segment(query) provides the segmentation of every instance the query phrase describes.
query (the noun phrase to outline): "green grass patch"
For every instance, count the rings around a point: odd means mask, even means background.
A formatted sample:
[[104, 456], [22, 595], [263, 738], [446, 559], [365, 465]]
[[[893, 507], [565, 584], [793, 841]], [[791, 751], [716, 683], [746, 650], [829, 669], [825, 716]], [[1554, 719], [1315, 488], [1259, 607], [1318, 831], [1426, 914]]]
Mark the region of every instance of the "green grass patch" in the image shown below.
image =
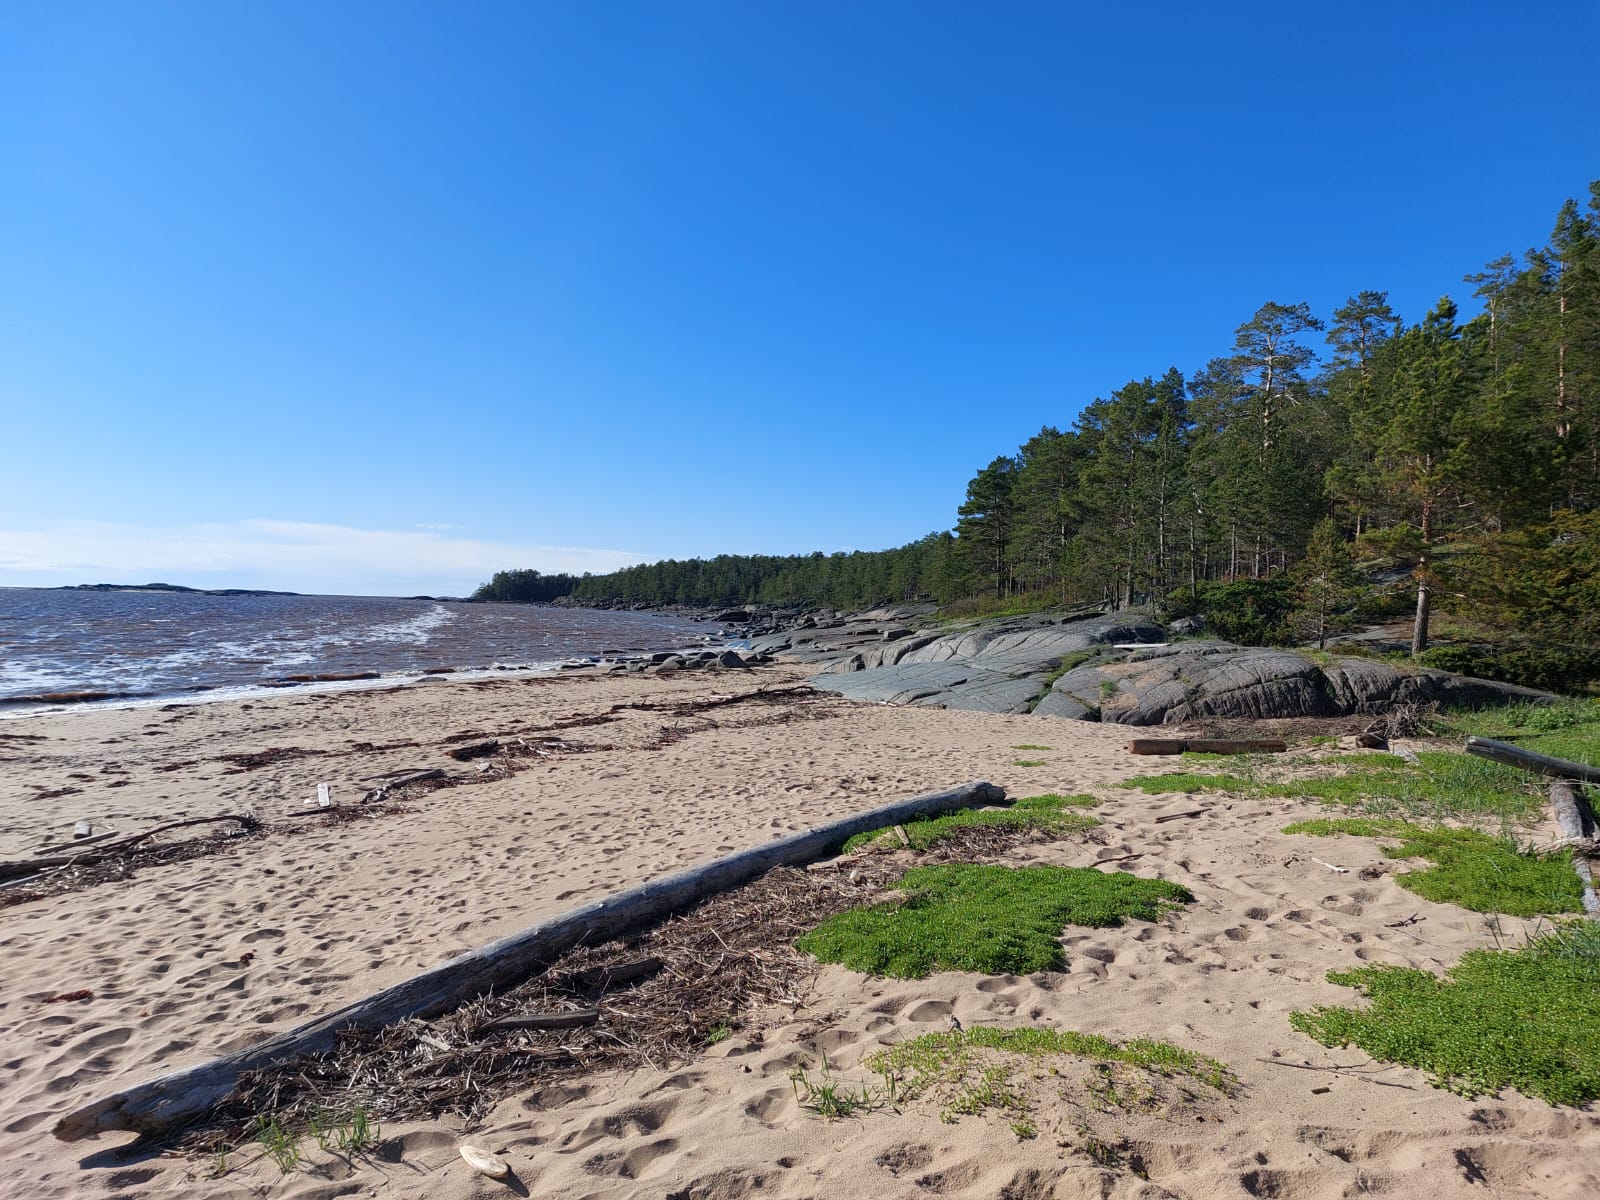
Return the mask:
[[936, 970], [960, 970], [987, 974], [1024, 973], [1058, 969], [1065, 961], [1059, 939], [1065, 925], [1103, 927], [1120, 925], [1126, 918], [1153, 920], [1194, 897], [1177, 883], [1091, 869], [1038, 866], [1015, 868], [987, 865], [954, 864], [916, 868], [906, 873], [899, 886], [905, 898], [838, 914], [798, 940], [797, 947], [825, 962], [837, 962], [859, 972], [903, 978], [921, 978]]
[[1018, 744], [1011, 747], [1013, 750], [1024, 751], [1049, 751], [1054, 748], [1045, 745], [1031, 744]]
[[1290, 1015], [1291, 1025], [1327, 1046], [1357, 1045], [1374, 1058], [1423, 1069], [1435, 1085], [1470, 1096], [1495, 1093], [1506, 1086], [1554, 1105], [1581, 1105], [1600, 1098], [1600, 927], [1587, 921], [1560, 926], [1516, 951], [1472, 951], [1443, 976], [1399, 966], [1371, 966], [1328, 975], [1329, 981], [1358, 989], [1373, 1002], [1364, 1009], [1324, 1006]]
[[1232, 775], [1201, 772], [1169, 772], [1160, 774], [1138, 776], [1125, 781], [1120, 786], [1126, 788], [1142, 790], [1151, 794], [1174, 793], [1192, 794], [1205, 791], [1251, 794], [1258, 785], [1256, 781]]
[[1521, 748], [1600, 767], [1600, 700], [1573, 699], [1545, 706], [1513, 705], [1452, 714], [1441, 719], [1444, 732], [1462, 736], [1477, 736], [1512, 741]]
[[1400, 845], [1384, 848], [1385, 856], [1396, 859], [1423, 858], [1435, 864], [1425, 869], [1396, 874], [1396, 883], [1429, 900], [1454, 904], [1472, 911], [1524, 916], [1581, 912], [1581, 890], [1569, 850], [1545, 857], [1518, 847], [1512, 839], [1461, 828], [1425, 828], [1397, 819], [1315, 819], [1288, 825], [1283, 833], [1319, 836], [1345, 835], [1399, 839]]
[[790, 1072], [790, 1080], [798, 1104], [828, 1120], [845, 1118], [874, 1110], [894, 1101], [893, 1089], [875, 1088], [867, 1082], [853, 1083], [834, 1077], [828, 1058], [823, 1053], [818, 1075], [813, 1077], [804, 1063]]
[[[976, 827], [1039, 828], [1064, 835], [1093, 827], [1100, 822], [1078, 810], [1096, 806], [1095, 797], [1081, 794], [1066, 796], [1049, 794], [1018, 799], [1007, 808], [991, 810], [962, 809], [907, 823], [903, 826], [914, 850], [922, 851], [962, 829]], [[896, 847], [900, 844], [890, 828], [855, 835], [845, 842], [845, 853], [876, 843]]]
[[1537, 815], [1544, 800], [1536, 782], [1519, 770], [1462, 753], [1433, 751], [1419, 753], [1416, 765], [1394, 755], [1377, 753], [1348, 756], [1311, 777], [1291, 780], [1194, 771], [1138, 776], [1120, 785], [1152, 793], [1216, 791], [1252, 798], [1307, 798], [1348, 807], [1374, 815], [1432, 819], [1523, 821]]
[[1098, 647], [1075, 652], [1065, 655], [1051, 671], [1043, 678], [1043, 685], [1046, 691], [1053, 687], [1054, 683], [1066, 674], [1080, 666], [1102, 655], [1105, 651], [1103, 647]]
[[1165, 1077], [1186, 1077], [1227, 1096], [1238, 1082], [1223, 1063], [1164, 1042], [1138, 1038], [1117, 1042], [1098, 1035], [1033, 1027], [1009, 1029], [973, 1025], [957, 1031], [928, 1033], [874, 1054], [865, 1060], [867, 1068], [883, 1076], [897, 1100], [912, 1100], [932, 1092], [947, 1102], [940, 1118], [947, 1121], [989, 1109], [1003, 1109], [1014, 1118], [1013, 1131], [1026, 1138], [1033, 1127], [1027, 1116], [1027, 1089], [1016, 1077], [1023, 1068], [1033, 1070], [1040, 1060], [1060, 1056], [1087, 1059], [1095, 1063], [1127, 1065]]
[[1014, 761], [1012, 765], [1019, 767], [1037, 767], [1046, 765], [1046, 760], [1029, 760], [1019, 759]]

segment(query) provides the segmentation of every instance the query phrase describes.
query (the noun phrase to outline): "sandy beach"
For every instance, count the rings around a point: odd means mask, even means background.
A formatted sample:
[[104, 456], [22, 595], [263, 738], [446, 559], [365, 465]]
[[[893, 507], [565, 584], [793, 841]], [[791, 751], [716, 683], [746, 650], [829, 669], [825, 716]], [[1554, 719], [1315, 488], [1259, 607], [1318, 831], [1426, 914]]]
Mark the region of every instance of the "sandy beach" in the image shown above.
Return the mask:
[[[253, 810], [269, 829], [212, 854], [0, 909], [0, 1192], [12, 1197], [649, 1197], [1096, 1197], [1591, 1196], [1600, 1186], [1600, 1118], [1512, 1094], [1471, 1100], [1430, 1087], [1418, 1071], [1371, 1063], [1359, 1049], [1328, 1050], [1288, 1026], [1290, 1010], [1354, 1000], [1326, 971], [1374, 961], [1440, 970], [1492, 940], [1483, 917], [1402, 891], [1375, 842], [1352, 838], [1313, 847], [1279, 829], [1319, 810], [1313, 802], [1146, 795], [1116, 785], [1152, 765], [1126, 754], [1127, 729], [1065, 720], [866, 705], [818, 694], [787, 705], [739, 704], [672, 716], [671, 704], [799, 682], [799, 671], [781, 667], [707, 675], [568, 675], [442, 681], [388, 691], [275, 695], [252, 701], [72, 712], [0, 722], [0, 859], [69, 838], [75, 819], [130, 832], [167, 820]], [[252, 1145], [217, 1163], [177, 1154], [124, 1159], [125, 1134], [66, 1145], [49, 1134], [59, 1115], [116, 1089], [250, 1043], [575, 905], [866, 808], [983, 778], [1018, 796], [1086, 791], [1100, 799], [1098, 830], [1012, 851], [1006, 862], [1106, 867], [1181, 882], [1197, 901], [1157, 922], [1065, 931], [1068, 970], [1016, 978], [947, 973], [901, 982], [824, 968], [797, 1006], [763, 1012], [689, 1062], [550, 1085], [533, 1076], [467, 1135], [452, 1120], [385, 1124], [378, 1152], [349, 1161], [311, 1148], [308, 1167], [284, 1175]], [[1022, 1141], [1004, 1119], [979, 1114], [948, 1123], [923, 1102], [828, 1122], [798, 1103], [789, 1072], [826, 1054], [834, 1075], [858, 1082], [869, 1052], [949, 1024], [1024, 1024], [1167, 1041], [1223, 1061], [1240, 1080], [1238, 1092], [1154, 1111], [1091, 1114], [1066, 1101], [1037, 1112], [1037, 1136]], [[337, 802], [356, 803], [371, 776], [412, 767], [473, 771], [445, 753], [472, 738], [512, 738], [560, 725], [562, 750], [354, 821], [291, 818], [328, 781]], [[456, 1152], [463, 1139], [503, 1155], [516, 1173], [510, 1185], [478, 1176]], [[1520, 942], [1524, 923], [1502, 919], [1501, 938]], [[1085, 1129], [1115, 1153], [1090, 1154]]]

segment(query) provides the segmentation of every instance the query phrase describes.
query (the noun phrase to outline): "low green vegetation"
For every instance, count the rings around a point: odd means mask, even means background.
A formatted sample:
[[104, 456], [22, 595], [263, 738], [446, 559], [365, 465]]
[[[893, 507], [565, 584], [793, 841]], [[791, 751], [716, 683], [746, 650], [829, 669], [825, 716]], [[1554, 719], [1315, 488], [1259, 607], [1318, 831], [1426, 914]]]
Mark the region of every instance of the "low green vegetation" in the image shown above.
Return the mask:
[[1065, 925], [1116, 926], [1127, 918], [1153, 920], [1194, 897], [1179, 884], [1092, 869], [1037, 866], [1016, 868], [987, 865], [953, 864], [914, 868], [900, 880], [904, 898], [846, 912], [830, 918], [797, 942], [798, 948], [826, 962], [836, 962], [865, 973], [917, 979], [937, 970], [961, 970], [988, 974], [1023, 973], [1058, 969], [1064, 961], [1059, 938]]
[[822, 1054], [818, 1074], [814, 1077], [804, 1063], [791, 1071], [789, 1077], [797, 1101], [801, 1106], [829, 1120], [843, 1118], [877, 1109], [895, 1101], [894, 1087], [878, 1088], [866, 1082], [850, 1083], [834, 1076], [826, 1054]]
[[1371, 815], [1429, 819], [1523, 821], [1535, 815], [1543, 802], [1537, 781], [1520, 770], [1461, 753], [1441, 751], [1420, 752], [1416, 765], [1392, 754], [1351, 755], [1310, 778], [1288, 779], [1284, 768], [1261, 767], [1259, 775], [1217, 774], [1193, 771], [1141, 776], [1125, 781], [1122, 786], [1152, 793], [1217, 791], [1250, 798], [1308, 798], [1345, 806]]
[[1476, 736], [1512, 741], [1521, 748], [1600, 767], [1600, 700], [1579, 699], [1545, 706], [1513, 705], [1451, 715], [1441, 719], [1445, 732], [1461, 736]]
[[[381, 1136], [380, 1126], [375, 1116], [365, 1106], [358, 1104], [348, 1108], [336, 1110], [317, 1109], [312, 1112], [306, 1122], [306, 1130], [322, 1151], [347, 1155], [363, 1154], [377, 1147]], [[286, 1175], [308, 1161], [301, 1149], [301, 1134], [274, 1114], [261, 1114], [255, 1121], [255, 1139], [267, 1157]], [[215, 1173], [219, 1177], [227, 1172], [227, 1148], [216, 1152]]]
[[303, 1161], [298, 1136], [286, 1128], [273, 1116], [263, 1115], [257, 1119], [256, 1140], [261, 1146], [266, 1156], [272, 1160], [284, 1174], [294, 1171]]
[[1064, 656], [1044, 678], [1043, 685], [1047, 692], [1055, 682], [1074, 669], [1106, 653], [1103, 646], [1070, 653]]
[[1290, 1015], [1292, 1025], [1328, 1046], [1356, 1045], [1375, 1058], [1426, 1070], [1436, 1085], [1470, 1096], [1494, 1093], [1507, 1086], [1555, 1105], [1581, 1105], [1600, 1098], [1600, 927], [1591, 922], [1571, 922], [1539, 937], [1517, 951], [1473, 950], [1443, 976], [1399, 966], [1373, 966], [1329, 974], [1330, 981], [1359, 989], [1372, 1003], [1361, 1009], [1326, 1006]]
[[[1120, 1043], [1097, 1035], [1032, 1027], [1009, 1029], [974, 1025], [963, 1029], [925, 1034], [877, 1053], [866, 1059], [866, 1066], [884, 1077], [892, 1094], [905, 1101], [932, 1094], [945, 1103], [940, 1118], [947, 1121], [993, 1109], [1005, 1111], [1018, 1138], [1027, 1139], [1037, 1132], [1029, 1115], [1028, 1088], [1017, 1077], [1024, 1069], [1035, 1073], [1043, 1060], [1063, 1056], [1086, 1059], [1103, 1066], [1123, 1065], [1164, 1077], [1186, 1077], [1226, 1095], [1232, 1091], [1237, 1082], [1223, 1063], [1164, 1042], [1136, 1038]], [[1101, 1101], [1127, 1093], [1097, 1077], [1091, 1089]]]
[[1046, 765], [1046, 760], [1034, 760], [1018, 759], [1013, 762], [1013, 766], [1031, 768]]
[[[1022, 828], [1037, 828], [1064, 835], [1093, 827], [1100, 822], [1078, 810], [1095, 806], [1097, 802], [1091, 795], [1047, 795], [1017, 799], [1008, 808], [991, 810], [961, 809], [905, 824], [905, 829], [913, 849], [922, 851], [964, 829], [977, 827]], [[881, 845], [893, 848], [901, 845], [892, 829], [882, 829], [856, 835], [845, 843], [844, 850], [848, 852], [871, 845]]]
[[1568, 850], [1546, 857], [1518, 847], [1513, 840], [1463, 828], [1424, 828], [1397, 819], [1315, 819], [1288, 825], [1283, 833], [1319, 836], [1345, 835], [1399, 839], [1399, 845], [1383, 849], [1386, 856], [1397, 859], [1424, 858], [1435, 864], [1429, 868], [1397, 874], [1396, 883], [1429, 900], [1454, 904], [1473, 911], [1521, 916], [1581, 912], [1581, 888]]
[[1533, 639], [1510, 640], [1447, 645], [1431, 648], [1420, 657], [1424, 665], [1480, 678], [1491, 679], [1559, 693], [1591, 691], [1595, 681], [1600, 679], [1600, 649], [1587, 645], [1561, 645]]
[[1033, 744], [1018, 744], [1011, 747], [1013, 750], [1024, 751], [1049, 751], [1053, 748], [1045, 745]]

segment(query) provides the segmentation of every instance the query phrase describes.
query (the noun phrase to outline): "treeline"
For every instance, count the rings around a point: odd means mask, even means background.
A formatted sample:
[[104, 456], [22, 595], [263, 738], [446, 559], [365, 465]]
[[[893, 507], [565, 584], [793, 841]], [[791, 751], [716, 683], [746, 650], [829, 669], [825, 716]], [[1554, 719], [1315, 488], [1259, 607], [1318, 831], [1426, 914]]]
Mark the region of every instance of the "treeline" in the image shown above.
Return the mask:
[[[1595, 183], [1586, 210], [1568, 200], [1547, 243], [1517, 259], [1507, 255], [1467, 278], [1485, 311], [1465, 324], [1447, 296], [1416, 324], [1407, 325], [1380, 291], [1362, 291], [1323, 320], [1304, 304], [1266, 303], [1236, 331], [1232, 347], [1187, 377], [1175, 369], [1137, 379], [1088, 405], [1070, 430], [1047, 427], [1013, 454], [996, 458], [972, 478], [957, 523], [958, 543], [972, 572], [971, 585], [998, 597], [1042, 590], [1119, 605], [1217, 581], [1281, 577], [1303, 564], [1319, 523], [1330, 522], [1336, 540], [1413, 565], [1417, 591], [1417, 651], [1426, 643], [1432, 593], [1441, 581], [1440, 550], [1452, 550], [1453, 583], [1492, 593], [1483, 568], [1509, 554], [1511, 541], [1527, 547], [1584, 536], [1593, 525], [1569, 517], [1594, 511], [1600, 496], [1600, 185]], [[1326, 547], [1318, 573], [1337, 572], [1338, 549]]]
[[[1268, 302], [1237, 328], [1232, 343], [1198, 369], [1140, 376], [1085, 407], [1070, 428], [1047, 425], [1014, 452], [989, 462], [971, 479], [954, 528], [892, 551], [787, 557], [741, 556], [651, 564], [583, 578], [504, 572], [482, 590], [497, 599], [549, 599], [553, 591], [587, 601], [688, 604], [800, 603], [854, 607], [915, 598], [1000, 604], [1044, 598], [1120, 605], [1200, 592], [1223, 581], [1297, 580], [1319, 610], [1336, 600], [1351, 551], [1401, 563], [1416, 588], [1418, 647], [1425, 644], [1433, 594], [1442, 588], [1502, 621], [1545, 621], [1523, 574], [1508, 574], [1507, 564], [1539, 562], [1546, 571], [1596, 558], [1600, 496], [1600, 185], [1596, 182], [1585, 207], [1566, 201], [1545, 244], [1464, 277], [1484, 311], [1466, 322], [1448, 296], [1409, 325], [1382, 291], [1362, 291], [1323, 318], [1303, 303]], [[1580, 628], [1547, 618], [1570, 638], [1596, 631], [1594, 611], [1573, 602], [1575, 579], [1545, 578]]]
[[531, 569], [498, 571], [488, 583], [479, 586], [472, 596], [472, 600], [532, 603], [547, 602], [570, 595], [580, 578], [566, 573], [546, 575]]
[[669, 560], [635, 566], [605, 575], [541, 575], [536, 571], [501, 571], [473, 594], [479, 600], [547, 601], [570, 595], [575, 602], [716, 607], [756, 604], [862, 608], [889, 600], [912, 600], [929, 595], [959, 595], [969, 573], [951, 532], [939, 532], [905, 546], [884, 551], [778, 556], [721, 555], [711, 559]]

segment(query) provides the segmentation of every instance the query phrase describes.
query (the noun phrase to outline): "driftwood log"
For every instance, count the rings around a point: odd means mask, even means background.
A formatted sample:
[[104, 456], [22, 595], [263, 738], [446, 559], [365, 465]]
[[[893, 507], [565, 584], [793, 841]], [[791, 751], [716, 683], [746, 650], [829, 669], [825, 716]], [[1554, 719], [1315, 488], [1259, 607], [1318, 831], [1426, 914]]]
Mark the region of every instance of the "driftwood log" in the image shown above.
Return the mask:
[[[1596, 827], [1578, 782], [1600, 783], [1600, 770], [1580, 763], [1540, 754], [1500, 741], [1469, 736], [1465, 747], [1468, 753], [1507, 765], [1554, 778], [1548, 787], [1547, 792], [1563, 841], [1579, 843], [1594, 836]], [[1600, 900], [1595, 891], [1592, 866], [1582, 850], [1575, 847], [1572, 860], [1582, 888], [1582, 903], [1585, 913], [1592, 917], [1600, 916]]]
[[[1593, 837], [1595, 826], [1577, 784], [1567, 780], [1556, 780], [1549, 785], [1548, 793], [1563, 839], [1579, 840]], [[1592, 917], [1600, 915], [1600, 897], [1596, 896], [1591, 863], [1580, 850], [1574, 849], [1573, 864], [1582, 886], [1582, 902], [1585, 913]]]
[[1273, 739], [1149, 739], [1133, 739], [1127, 745], [1128, 752], [1137, 755], [1176, 755], [1186, 752], [1222, 754], [1284, 753], [1289, 748], [1285, 741]]
[[1504, 742], [1478, 737], [1469, 737], [1464, 747], [1467, 753], [1542, 775], [1600, 785], [1600, 768], [1537, 753]]
[[837, 850], [851, 836], [943, 812], [1003, 801], [1005, 790], [988, 782], [977, 782], [887, 805], [704, 864], [583, 906], [462, 955], [400, 983], [249, 1048], [173, 1072], [75, 1109], [59, 1119], [52, 1132], [64, 1142], [119, 1129], [157, 1136], [203, 1113], [230, 1095], [241, 1072], [333, 1048], [342, 1029], [382, 1027], [410, 1017], [426, 1017], [449, 1009], [492, 990], [502, 990], [532, 975], [562, 953], [583, 942], [597, 943], [759, 876], [774, 867], [804, 863]]
[[235, 822], [248, 829], [256, 824], [256, 819], [247, 815], [223, 815], [185, 819], [167, 823], [117, 841], [103, 843], [90, 849], [75, 852], [69, 851], [47, 857], [37, 856], [27, 860], [0, 862], [0, 879], [18, 878], [39, 873], [51, 868], [94, 863], [119, 854], [156, 835], [176, 829], [205, 824]]

